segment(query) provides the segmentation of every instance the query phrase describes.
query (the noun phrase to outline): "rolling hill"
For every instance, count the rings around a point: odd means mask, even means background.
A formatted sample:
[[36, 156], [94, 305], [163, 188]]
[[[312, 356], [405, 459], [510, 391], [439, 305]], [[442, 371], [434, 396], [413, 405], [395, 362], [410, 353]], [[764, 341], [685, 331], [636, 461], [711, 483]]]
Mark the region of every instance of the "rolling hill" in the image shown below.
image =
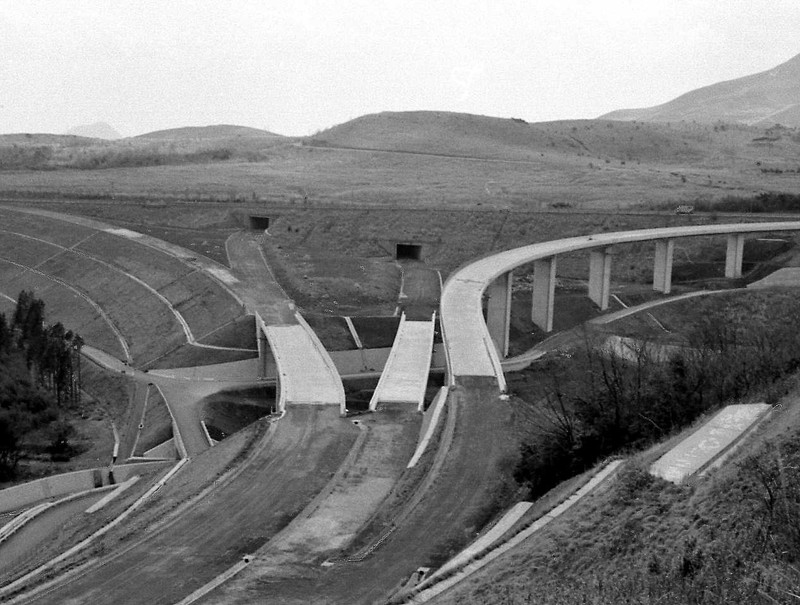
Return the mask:
[[136, 139], [165, 140], [195, 140], [250, 138], [283, 138], [283, 136], [265, 130], [249, 127], [233, 125], [210, 125], [197, 127], [182, 127], [155, 131], [132, 137]]
[[688, 123], [632, 123], [609, 120], [573, 120], [533, 123], [514, 118], [510, 119], [450, 112], [419, 111], [415, 112], [386, 112], [363, 116], [336, 126], [303, 140], [303, 145], [334, 148], [374, 150], [515, 161], [540, 162], [541, 158], [555, 155], [674, 164], [688, 162], [695, 164], [718, 164], [720, 158], [759, 161], [767, 155], [785, 158], [796, 157], [800, 138], [793, 130], [742, 126], [715, 128], [709, 125]]
[[659, 122], [694, 121], [704, 123], [728, 122], [762, 126], [770, 126], [776, 124], [792, 127], [800, 126], [800, 54], [770, 70], [736, 79], [718, 83], [688, 92], [669, 102], [648, 108], [618, 110], [604, 115], [599, 119], [632, 121]]
[[103, 122], [97, 122], [92, 124], [80, 125], [69, 130], [66, 134], [94, 138], [110, 140], [116, 140], [123, 137], [111, 126], [107, 123]]

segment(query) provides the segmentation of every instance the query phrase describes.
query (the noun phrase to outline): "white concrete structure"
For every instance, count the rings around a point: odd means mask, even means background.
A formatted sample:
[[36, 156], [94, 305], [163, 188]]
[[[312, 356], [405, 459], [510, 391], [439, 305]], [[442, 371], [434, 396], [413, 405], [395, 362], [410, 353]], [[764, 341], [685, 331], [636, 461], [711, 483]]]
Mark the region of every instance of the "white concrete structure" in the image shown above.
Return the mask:
[[534, 323], [548, 332], [552, 330], [555, 286], [556, 278], [556, 256], [535, 260], [534, 269], [531, 316]]
[[589, 297], [602, 310], [606, 310], [609, 305], [610, 292], [611, 264], [612, 260], [611, 249], [610, 247], [590, 251]]
[[430, 369], [432, 355], [435, 321], [435, 314], [430, 321], [408, 321], [403, 313], [391, 351], [368, 408], [375, 412], [379, 403], [412, 403], [419, 407], [424, 400]]
[[672, 268], [674, 248], [674, 239], [664, 239], [662, 240], [656, 240], [655, 256], [654, 263], [653, 289], [666, 294], [670, 293], [671, 289]]
[[729, 234], [727, 240], [727, 244], [725, 274], [725, 278], [737, 278], [742, 276], [742, 266], [744, 242], [745, 234]]
[[[484, 292], [494, 280], [521, 265], [542, 260], [534, 274], [534, 306], [541, 310], [533, 318], [545, 331], [552, 329], [552, 308], [554, 295], [555, 260], [558, 254], [583, 250], [607, 250], [612, 245], [653, 240], [657, 243], [654, 273], [654, 289], [669, 293], [671, 282], [673, 241], [678, 238], [698, 236], [729, 235], [726, 265], [732, 276], [741, 271], [741, 257], [740, 252], [745, 234], [791, 231], [800, 231], [800, 221], [788, 222], [722, 224], [661, 228], [583, 236], [525, 246], [503, 252], [478, 260], [450, 275], [443, 289], [441, 300], [441, 315], [442, 331], [448, 352], [448, 378], [451, 385], [458, 376], [495, 376], [501, 390], [505, 390], [505, 381], [500, 363], [501, 357], [494, 342], [505, 342], [506, 336], [502, 334], [491, 335], [482, 314], [482, 298]], [[590, 282], [600, 286], [596, 290], [600, 304], [605, 284], [605, 274], [610, 272], [610, 260], [606, 258], [601, 262], [596, 259], [590, 269]]]
[[260, 327], [266, 336], [277, 367], [278, 395], [278, 411], [283, 412], [288, 404], [327, 405], [338, 405], [343, 415], [345, 412], [345, 395], [341, 380], [330, 358], [318, 342], [314, 342], [314, 333], [300, 324], [275, 326], [266, 326], [261, 320]]
[[511, 305], [513, 278], [513, 272], [510, 271], [501, 275], [490, 284], [487, 290], [487, 298], [486, 321], [498, 352], [502, 358], [508, 354]]
[[727, 406], [701, 428], [673, 448], [651, 466], [650, 473], [673, 483], [679, 484], [713, 463], [715, 459], [724, 454], [771, 406], [764, 403], [740, 404]]

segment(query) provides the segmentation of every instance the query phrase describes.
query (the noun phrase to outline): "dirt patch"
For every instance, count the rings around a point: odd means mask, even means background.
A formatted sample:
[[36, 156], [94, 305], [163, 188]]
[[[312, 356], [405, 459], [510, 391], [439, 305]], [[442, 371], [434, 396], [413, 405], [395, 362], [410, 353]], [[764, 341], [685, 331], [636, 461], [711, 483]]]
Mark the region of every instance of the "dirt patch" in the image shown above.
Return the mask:
[[343, 381], [345, 391], [346, 405], [349, 415], [365, 413], [369, 408], [369, 403], [376, 387], [379, 379], [378, 377], [360, 377], [347, 379]]
[[352, 350], [356, 349], [357, 347], [344, 317], [313, 314], [310, 313], [303, 316], [320, 339], [325, 349], [329, 351]]
[[440, 277], [438, 272], [421, 262], [405, 260], [401, 263], [403, 274], [403, 287], [399, 301], [399, 306], [406, 315], [407, 319], [414, 320], [429, 320], [434, 312], [438, 310], [441, 288]]
[[262, 387], [258, 388], [217, 393], [200, 402], [201, 417], [206, 423], [210, 434], [213, 439], [220, 441], [248, 426], [271, 412], [275, 404], [275, 387]]
[[[52, 461], [47, 449], [51, 438], [47, 429], [28, 434], [26, 438], [26, 447], [31, 453], [31, 457], [21, 460], [18, 469], [18, 476], [14, 483], [19, 483], [54, 474], [107, 465], [111, 460], [115, 438], [111, 426], [112, 420], [120, 430], [125, 426], [132, 389], [132, 384], [125, 378], [101, 368], [86, 358], [81, 357], [82, 400], [79, 404], [62, 408], [63, 417], [74, 427], [74, 433], [68, 440], [72, 448], [72, 456], [66, 461]], [[0, 485], [0, 487], [7, 487], [10, 483]]]
[[165, 442], [173, 437], [172, 419], [165, 400], [157, 388], [148, 386], [147, 402], [140, 436], [133, 454], [139, 456], [150, 449]]
[[[270, 265], [278, 281], [287, 293], [302, 309], [336, 315], [347, 315], [361, 313], [366, 309], [378, 309], [385, 313], [394, 309], [400, 282], [399, 269], [392, 259], [358, 256], [339, 250], [334, 255], [328, 246], [319, 247], [307, 242], [300, 246], [282, 245], [274, 237], [265, 241], [263, 249]], [[280, 230], [280, 225], [270, 231]]]
[[364, 347], [365, 348], [381, 348], [390, 347], [393, 345], [396, 333], [399, 326], [400, 317], [382, 316], [378, 317], [350, 317]]

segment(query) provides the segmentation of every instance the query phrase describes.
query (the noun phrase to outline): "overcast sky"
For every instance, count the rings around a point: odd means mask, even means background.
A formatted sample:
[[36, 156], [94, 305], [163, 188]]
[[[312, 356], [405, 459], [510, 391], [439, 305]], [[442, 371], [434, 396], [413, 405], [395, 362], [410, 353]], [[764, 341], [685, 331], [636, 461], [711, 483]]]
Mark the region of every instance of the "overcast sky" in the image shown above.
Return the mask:
[[455, 111], [536, 121], [595, 117], [615, 109], [657, 105], [695, 88], [769, 69], [800, 53], [800, 3], [796, 0], [423, 0], [419, 1], [347, 0], [220, 1], [0, 0], [0, 132], [63, 132], [78, 125], [104, 120], [125, 136], [172, 127], [226, 123], [257, 127], [288, 135], [304, 135], [368, 113], [422, 109]]

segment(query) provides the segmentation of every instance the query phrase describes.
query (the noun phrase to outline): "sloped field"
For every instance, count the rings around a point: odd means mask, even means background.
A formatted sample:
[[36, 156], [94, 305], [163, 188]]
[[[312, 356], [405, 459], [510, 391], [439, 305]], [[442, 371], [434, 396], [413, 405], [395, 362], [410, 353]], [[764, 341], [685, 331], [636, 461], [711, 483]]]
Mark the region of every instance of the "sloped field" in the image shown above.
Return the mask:
[[49, 260], [40, 267], [43, 271], [73, 285], [86, 293], [106, 311], [128, 341], [133, 358], [139, 364], [154, 359], [185, 341], [184, 333], [179, 323], [166, 304], [157, 298], [143, 286], [122, 275], [109, 270], [101, 264], [75, 253], [65, 253]]
[[[80, 334], [85, 342], [118, 358], [124, 360], [126, 356], [120, 342], [112, 328], [102, 315], [85, 299], [69, 288], [42, 275], [21, 269], [0, 259], [0, 292], [15, 299], [21, 290], [33, 290], [39, 298], [45, 301], [47, 322], [52, 324], [60, 322], [68, 329]], [[4, 275], [13, 274], [12, 278], [4, 279]]]

